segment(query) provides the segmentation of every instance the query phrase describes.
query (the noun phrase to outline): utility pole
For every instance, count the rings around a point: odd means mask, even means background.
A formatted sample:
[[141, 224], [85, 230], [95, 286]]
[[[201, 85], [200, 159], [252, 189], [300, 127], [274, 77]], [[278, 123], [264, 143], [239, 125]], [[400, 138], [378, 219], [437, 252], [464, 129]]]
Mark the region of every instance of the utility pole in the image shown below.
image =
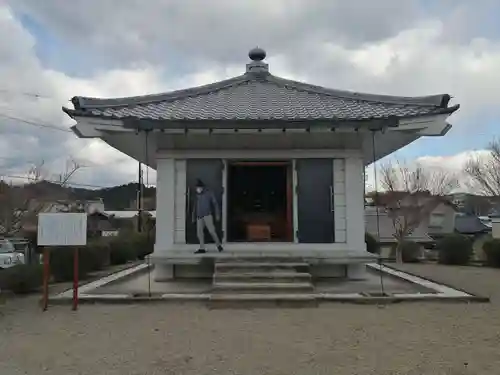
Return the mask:
[[143, 187], [142, 181], [143, 183], [142, 172], [142, 164], [139, 160], [138, 167], [138, 179], [137, 196], [136, 200], [137, 210], [137, 230], [138, 232], [142, 232], [142, 196], [143, 192], [142, 185]]

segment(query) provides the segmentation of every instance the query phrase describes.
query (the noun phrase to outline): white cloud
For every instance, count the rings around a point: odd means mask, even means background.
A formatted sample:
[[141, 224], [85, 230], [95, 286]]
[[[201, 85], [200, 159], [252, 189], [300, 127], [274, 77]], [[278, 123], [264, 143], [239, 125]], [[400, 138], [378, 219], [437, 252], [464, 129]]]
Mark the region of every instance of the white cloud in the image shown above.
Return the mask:
[[[416, 167], [417, 165], [427, 169], [439, 171], [445, 171], [458, 179], [459, 185], [455, 192], [469, 192], [474, 193], [471, 187], [473, 186], [472, 181], [466, 173], [464, 173], [464, 169], [468, 161], [474, 159], [487, 157], [491, 154], [487, 149], [481, 150], [471, 150], [462, 152], [454, 155], [432, 156], [422, 156], [412, 160], [401, 159], [391, 156], [385, 158], [376, 163], [371, 165], [366, 168], [366, 191], [383, 190], [381, 182], [381, 175], [380, 171], [383, 165], [395, 165], [399, 162], [404, 166], [410, 168]], [[375, 185], [375, 176], [377, 176], [378, 183]]]
[[[9, 7], [0, 5], [0, 34], [10, 36], [0, 41], [0, 113], [68, 128], [72, 121], [59, 110], [74, 95], [109, 97], [147, 94], [199, 85], [240, 74], [244, 71], [247, 50], [257, 44], [267, 49], [271, 73], [326, 86], [359, 91], [413, 96], [449, 92], [463, 108], [451, 118], [455, 132], [467, 134], [473, 125], [476, 132], [481, 132], [481, 119], [500, 116], [500, 97], [497, 91], [500, 84], [500, 40], [489, 31], [490, 25], [484, 19], [498, 8], [498, 4], [489, 0], [482, 2], [452, 1], [447, 6], [435, 5], [432, 12], [425, 9], [419, 1], [382, 0], [372, 7], [365, 1], [237, 1], [214, 1], [210, 7], [197, 7], [187, 1], [147, 1], [124, 0], [118, 8], [115, 1], [75, 0], [71, 2], [27, 0], [16, 0], [11, 7], [27, 14], [46, 28], [62, 42], [74, 47], [69, 53], [81, 54], [97, 65], [76, 77], [43, 65], [36, 54], [37, 41], [19, 21]], [[29, 162], [45, 157], [56, 170], [69, 154], [92, 165], [77, 176], [78, 181], [94, 184], [120, 183], [136, 178], [137, 163], [102, 142], [78, 139], [70, 133], [44, 130], [14, 121], [4, 121], [0, 116], [0, 166], [2, 173], [21, 173]], [[455, 156], [423, 157], [418, 160], [427, 165], [444, 165], [455, 171], [467, 155], [466, 151]], [[12, 92], [40, 93], [51, 98], [38, 99]], [[99, 7], [99, 13], [87, 11], [94, 7]], [[115, 168], [106, 169], [107, 162]]]

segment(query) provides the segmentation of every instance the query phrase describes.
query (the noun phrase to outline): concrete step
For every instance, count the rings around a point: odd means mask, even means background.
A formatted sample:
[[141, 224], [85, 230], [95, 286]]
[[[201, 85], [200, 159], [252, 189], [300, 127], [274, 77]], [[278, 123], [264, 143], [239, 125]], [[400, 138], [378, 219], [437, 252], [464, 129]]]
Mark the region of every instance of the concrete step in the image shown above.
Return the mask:
[[234, 262], [243, 263], [256, 262], [263, 263], [261, 262], [274, 263], [306, 263], [303, 258], [290, 256], [290, 255], [285, 253], [280, 256], [267, 256], [260, 254], [246, 255], [242, 255], [235, 258], [234, 256], [230, 257], [222, 258], [218, 258], [217, 261], [219, 263], [230, 263]]
[[257, 293], [251, 294], [241, 294], [226, 293], [222, 294], [212, 294], [208, 302], [208, 306], [213, 309], [234, 308], [249, 308], [256, 307], [260, 308], [265, 307], [317, 307], [318, 302], [314, 294], [305, 293], [301, 294], [289, 294], [285, 293], [279, 294], [261, 294]]
[[297, 281], [310, 282], [311, 280], [311, 273], [291, 271], [289, 272], [284, 271], [258, 272], [242, 272], [238, 269], [237, 271], [217, 273], [214, 274], [214, 282], [233, 282], [231, 281], [252, 283], [259, 282], [292, 282]]
[[313, 285], [309, 282], [232, 282], [224, 282], [216, 281], [213, 285], [214, 292], [226, 292], [249, 293], [288, 293], [313, 292]]
[[257, 272], [286, 271], [309, 272], [309, 266], [307, 263], [299, 262], [239, 262], [217, 262], [215, 265], [215, 272], [218, 273], [229, 272], [238, 270], [242, 272]]

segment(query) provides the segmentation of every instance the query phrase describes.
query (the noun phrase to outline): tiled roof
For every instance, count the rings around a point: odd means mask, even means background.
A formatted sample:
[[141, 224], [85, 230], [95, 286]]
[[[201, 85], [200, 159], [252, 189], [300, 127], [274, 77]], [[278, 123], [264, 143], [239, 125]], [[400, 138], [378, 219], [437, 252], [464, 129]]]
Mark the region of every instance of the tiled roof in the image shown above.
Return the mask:
[[491, 231], [491, 228], [484, 224], [478, 217], [466, 215], [462, 216], [458, 215], [455, 218], [455, 229], [458, 233], [467, 234], [471, 234], [482, 233], [486, 232]]
[[[243, 75], [204, 86], [175, 91], [168, 93], [125, 98], [107, 99], [76, 97], [72, 99], [75, 109], [62, 108], [69, 116], [81, 116], [114, 119], [138, 119], [180, 121], [188, 120], [195, 121], [281, 120], [290, 121], [324, 120], [335, 121], [382, 119], [390, 117], [413, 117], [454, 112], [459, 106], [447, 107], [450, 98], [448, 94], [413, 98], [366, 94], [330, 89], [277, 77], [267, 72], [267, 65], [256, 61], [247, 65], [247, 72]], [[252, 64], [261, 69], [251, 70]]]

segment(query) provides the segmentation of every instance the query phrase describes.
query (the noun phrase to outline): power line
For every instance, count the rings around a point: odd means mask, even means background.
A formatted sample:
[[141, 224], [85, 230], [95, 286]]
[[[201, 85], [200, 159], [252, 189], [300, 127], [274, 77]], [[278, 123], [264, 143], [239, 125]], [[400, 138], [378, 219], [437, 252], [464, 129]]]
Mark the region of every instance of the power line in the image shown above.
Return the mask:
[[[376, 159], [376, 150], [375, 129], [372, 132], [372, 151], [374, 171], [373, 170], [374, 176], [375, 193], [377, 201], [378, 201], [378, 181]], [[382, 258], [381, 251], [379, 248], [378, 261], [379, 270], [381, 293], [385, 297], [385, 289], [383, 276], [382, 265]], [[378, 238], [376, 239], [380, 242], [381, 238], [380, 225], [380, 216], [378, 203], [376, 201], [376, 206], [377, 234]]]
[[21, 91], [17, 91], [9, 89], [1, 89], [0, 87], [0, 92], [5, 93], [17, 95], [28, 96], [37, 98], [50, 99], [55, 99], [55, 97], [53, 96], [31, 92]]
[[45, 124], [28, 120], [27, 120], [13, 116], [7, 115], [3, 113], [0, 113], [0, 116], [9, 119], [22, 122], [33, 126], [37, 126], [42, 128], [46, 128], [50, 129], [55, 130], [72, 133], [71, 129], [67, 129], [53, 125]]
[[[67, 182], [64, 184], [68, 185], [86, 187], [91, 187], [103, 189], [110, 188], [114, 187], [112, 186], [108, 186], [96, 185], [79, 183]], [[32, 178], [27, 176], [7, 175], [0, 175], [1, 178], [6, 178], [4, 177], [10, 178], [26, 180], [32, 181], [33, 183], [34, 179]], [[56, 184], [60, 184], [60, 181], [44, 179], [39, 181], [40, 182], [47, 182]]]
[[[65, 185], [79, 187], [90, 187], [102, 189], [110, 189], [118, 186], [127, 185], [125, 184], [110, 186], [97, 185], [80, 183], [68, 182], [66, 182]], [[34, 182], [34, 178], [26, 176], [10, 175], [6, 175], [0, 174], [0, 179], [5, 178], [11, 178], [24, 180], [28, 180]], [[43, 180], [39, 180], [39, 182], [47, 182], [56, 184], [60, 184], [60, 181], [55, 180], [41, 179]], [[146, 186], [146, 188], [151, 188], [151, 185], [150, 187]], [[132, 181], [128, 183], [135, 183]]]

